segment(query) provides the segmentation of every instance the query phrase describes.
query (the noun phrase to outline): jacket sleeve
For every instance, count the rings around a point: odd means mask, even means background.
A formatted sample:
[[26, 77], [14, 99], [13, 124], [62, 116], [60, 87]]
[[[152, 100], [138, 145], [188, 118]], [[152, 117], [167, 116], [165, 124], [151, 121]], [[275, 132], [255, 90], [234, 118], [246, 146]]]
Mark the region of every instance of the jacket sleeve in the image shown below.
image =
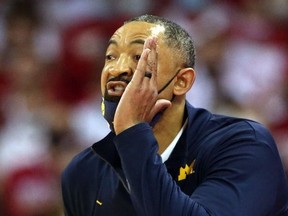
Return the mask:
[[64, 209], [65, 216], [71, 216], [75, 215], [72, 213], [75, 212], [75, 209], [71, 209], [73, 208], [72, 201], [72, 196], [70, 188], [70, 181], [71, 183], [67, 170], [65, 170], [62, 174], [61, 183], [62, 193], [62, 197], [63, 201]]
[[[283, 201], [279, 200], [275, 201], [278, 192], [285, 189], [281, 188], [284, 184], [279, 176], [279, 172], [283, 172], [282, 167], [276, 152], [267, 145], [260, 145], [256, 143], [238, 140], [234, 140], [234, 145], [225, 145], [215, 150], [207, 160], [202, 168], [205, 168], [206, 178], [197, 188], [191, 196], [189, 196], [182, 192], [178, 185], [171, 177], [157, 152], [158, 148], [157, 142], [149, 125], [145, 123], [141, 123], [124, 131], [114, 138], [115, 143], [121, 159], [124, 172], [130, 187], [130, 193], [133, 204], [138, 214], [145, 216], [157, 216], [161, 215], [170, 216], [180, 215], [201, 216], [237, 216], [278, 215], [268, 212], [275, 207], [275, 203], [281, 203], [278, 207], [283, 206]], [[233, 142], [228, 140], [226, 143]]]
[[[93, 173], [97, 173], [97, 166], [88, 166], [86, 162], [87, 161], [86, 156], [88, 154], [92, 154], [88, 148], [82, 152], [73, 158], [73, 159], [64, 170], [61, 177], [62, 198], [66, 216], [87, 216], [94, 215], [95, 194], [97, 194], [97, 191], [94, 185], [97, 185], [97, 182], [90, 183], [93, 178]], [[95, 193], [91, 193], [92, 190]]]

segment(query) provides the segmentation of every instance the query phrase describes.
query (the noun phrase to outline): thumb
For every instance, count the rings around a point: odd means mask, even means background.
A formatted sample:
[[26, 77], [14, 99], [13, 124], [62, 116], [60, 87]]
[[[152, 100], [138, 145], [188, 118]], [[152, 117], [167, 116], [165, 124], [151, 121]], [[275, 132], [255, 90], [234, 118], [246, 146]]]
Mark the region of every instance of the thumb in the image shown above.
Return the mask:
[[172, 105], [171, 101], [164, 99], [160, 99], [158, 100], [157, 100], [154, 106], [151, 111], [150, 116], [151, 114], [151, 119], [156, 115], [161, 112], [162, 112], [166, 109], [170, 107]]

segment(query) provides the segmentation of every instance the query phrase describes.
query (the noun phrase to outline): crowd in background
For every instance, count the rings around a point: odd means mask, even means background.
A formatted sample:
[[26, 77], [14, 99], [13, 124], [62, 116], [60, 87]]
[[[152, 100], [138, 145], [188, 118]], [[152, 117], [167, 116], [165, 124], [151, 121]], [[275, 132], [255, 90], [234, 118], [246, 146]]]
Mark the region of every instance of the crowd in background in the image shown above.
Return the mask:
[[104, 61], [106, 44], [112, 33], [128, 18], [147, 13], [163, 16], [182, 25], [192, 36], [197, 49], [196, 81], [186, 99], [197, 107], [203, 107], [218, 113], [251, 118], [261, 122], [269, 128], [275, 137], [285, 168], [288, 174], [288, 0], [156, 0], [48, 0], [1, 0], [0, 6], [0, 215], [11, 216], [63, 216], [60, 185], [60, 173], [75, 154], [108, 134], [108, 127], [101, 114], [100, 74]]

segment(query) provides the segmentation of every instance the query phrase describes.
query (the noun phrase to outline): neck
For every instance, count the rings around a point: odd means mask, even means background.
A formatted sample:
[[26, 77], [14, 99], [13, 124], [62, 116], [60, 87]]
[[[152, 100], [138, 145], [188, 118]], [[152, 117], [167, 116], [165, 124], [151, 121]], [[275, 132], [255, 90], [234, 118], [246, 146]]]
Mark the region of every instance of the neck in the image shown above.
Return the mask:
[[182, 127], [184, 121], [185, 103], [185, 99], [180, 97], [180, 98], [175, 97], [175, 98], [172, 103], [172, 106], [166, 110], [161, 118], [153, 128], [153, 131], [156, 138], [157, 139], [159, 148], [158, 153], [161, 155], [173, 140]]

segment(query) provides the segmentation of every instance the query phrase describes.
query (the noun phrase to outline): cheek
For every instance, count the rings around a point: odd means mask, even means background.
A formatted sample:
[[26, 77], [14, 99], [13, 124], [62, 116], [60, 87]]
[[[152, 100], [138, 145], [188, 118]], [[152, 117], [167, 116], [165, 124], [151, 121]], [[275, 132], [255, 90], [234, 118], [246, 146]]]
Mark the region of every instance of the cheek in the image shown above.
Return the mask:
[[171, 67], [166, 63], [166, 64], [167, 65], [163, 64], [158, 65], [157, 72], [157, 83], [158, 87], [163, 87], [174, 74], [174, 69]]
[[107, 81], [108, 77], [108, 73], [103, 69], [101, 75], [101, 89], [102, 97], [104, 95]]
[[165, 89], [160, 93], [159, 98], [171, 99], [173, 95], [173, 91], [174, 81], [173, 79], [166, 87], [167, 84], [175, 74], [178, 71], [174, 68], [176, 67], [172, 67], [168, 64], [165, 65], [158, 65], [157, 85], [158, 91], [165, 87]]
[[112, 70], [113, 72], [113, 65], [109, 64], [106, 63], [103, 68], [101, 74], [101, 91], [102, 95], [104, 95], [106, 87], [106, 84], [108, 80], [111, 73]]

